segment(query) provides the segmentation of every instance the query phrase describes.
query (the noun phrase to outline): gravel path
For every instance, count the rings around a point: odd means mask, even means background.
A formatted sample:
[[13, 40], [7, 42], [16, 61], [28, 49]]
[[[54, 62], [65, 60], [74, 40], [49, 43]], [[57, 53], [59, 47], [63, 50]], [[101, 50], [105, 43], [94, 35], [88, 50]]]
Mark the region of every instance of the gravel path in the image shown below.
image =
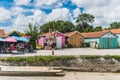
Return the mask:
[[[53, 51], [55, 52], [55, 55], [120, 55], [120, 49], [99, 49], [85, 48], [73, 48], [69, 49], [62, 49]], [[37, 50], [37, 52], [36, 53], [32, 53], [18, 54], [0, 54], [0, 57], [4, 57], [17, 56], [29, 56], [44, 55], [52, 55], [52, 50]]]
[[66, 72], [66, 76], [62, 77], [48, 77], [44, 76], [46, 77], [32, 76], [34, 77], [29, 76], [25, 77], [24, 75], [24, 77], [16, 76], [0, 76], [0, 80], [120, 80], [120, 74], [112, 73], [88, 73], [84, 72], [86, 73], [80, 72]]

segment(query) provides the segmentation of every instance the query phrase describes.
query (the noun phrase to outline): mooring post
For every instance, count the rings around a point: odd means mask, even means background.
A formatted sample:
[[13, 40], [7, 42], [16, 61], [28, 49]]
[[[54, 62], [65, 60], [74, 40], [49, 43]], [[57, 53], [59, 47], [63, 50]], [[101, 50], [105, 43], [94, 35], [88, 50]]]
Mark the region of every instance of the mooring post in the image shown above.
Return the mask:
[[54, 55], [54, 48], [52, 48], [52, 55]]

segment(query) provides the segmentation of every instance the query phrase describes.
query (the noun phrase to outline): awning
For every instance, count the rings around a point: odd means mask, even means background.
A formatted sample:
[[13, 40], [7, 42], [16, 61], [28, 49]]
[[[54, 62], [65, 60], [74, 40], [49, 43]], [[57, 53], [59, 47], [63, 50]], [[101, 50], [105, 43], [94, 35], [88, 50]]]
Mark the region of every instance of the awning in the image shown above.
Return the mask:
[[29, 38], [21, 37], [16, 37], [17, 41], [29, 42]]

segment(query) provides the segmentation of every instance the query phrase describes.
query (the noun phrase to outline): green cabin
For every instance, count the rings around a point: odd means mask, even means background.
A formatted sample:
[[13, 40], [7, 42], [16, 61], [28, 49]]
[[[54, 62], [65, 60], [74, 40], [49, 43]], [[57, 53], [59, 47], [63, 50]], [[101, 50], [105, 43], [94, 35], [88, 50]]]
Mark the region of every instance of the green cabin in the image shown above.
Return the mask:
[[117, 40], [118, 37], [110, 31], [98, 31], [100, 32], [95, 32], [83, 33], [83, 34], [85, 38], [85, 43], [87, 47], [98, 48], [103, 49], [107, 49], [118, 48], [118, 40], [117, 42], [118, 38]]

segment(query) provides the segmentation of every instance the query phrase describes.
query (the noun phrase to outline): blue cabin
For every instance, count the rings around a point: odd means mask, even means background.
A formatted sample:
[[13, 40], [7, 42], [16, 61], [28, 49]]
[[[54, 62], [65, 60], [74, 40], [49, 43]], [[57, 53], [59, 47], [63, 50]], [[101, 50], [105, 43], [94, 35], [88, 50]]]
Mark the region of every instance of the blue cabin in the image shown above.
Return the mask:
[[106, 31], [92, 32], [87, 33], [83, 33], [83, 34], [85, 38], [85, 43], [87, 47], [98, 48], [103, 49], [116, 48], [118, 47], [118, 39], [116, 38], [118, 38], [115, 34], [110, 31], [106, 30]]
[[120, 28], [116, 29], [114, 29], [110, 30], [110, 31], [118, 36], [117, 40], [118, 42], [118, 47], [120, 47]]

